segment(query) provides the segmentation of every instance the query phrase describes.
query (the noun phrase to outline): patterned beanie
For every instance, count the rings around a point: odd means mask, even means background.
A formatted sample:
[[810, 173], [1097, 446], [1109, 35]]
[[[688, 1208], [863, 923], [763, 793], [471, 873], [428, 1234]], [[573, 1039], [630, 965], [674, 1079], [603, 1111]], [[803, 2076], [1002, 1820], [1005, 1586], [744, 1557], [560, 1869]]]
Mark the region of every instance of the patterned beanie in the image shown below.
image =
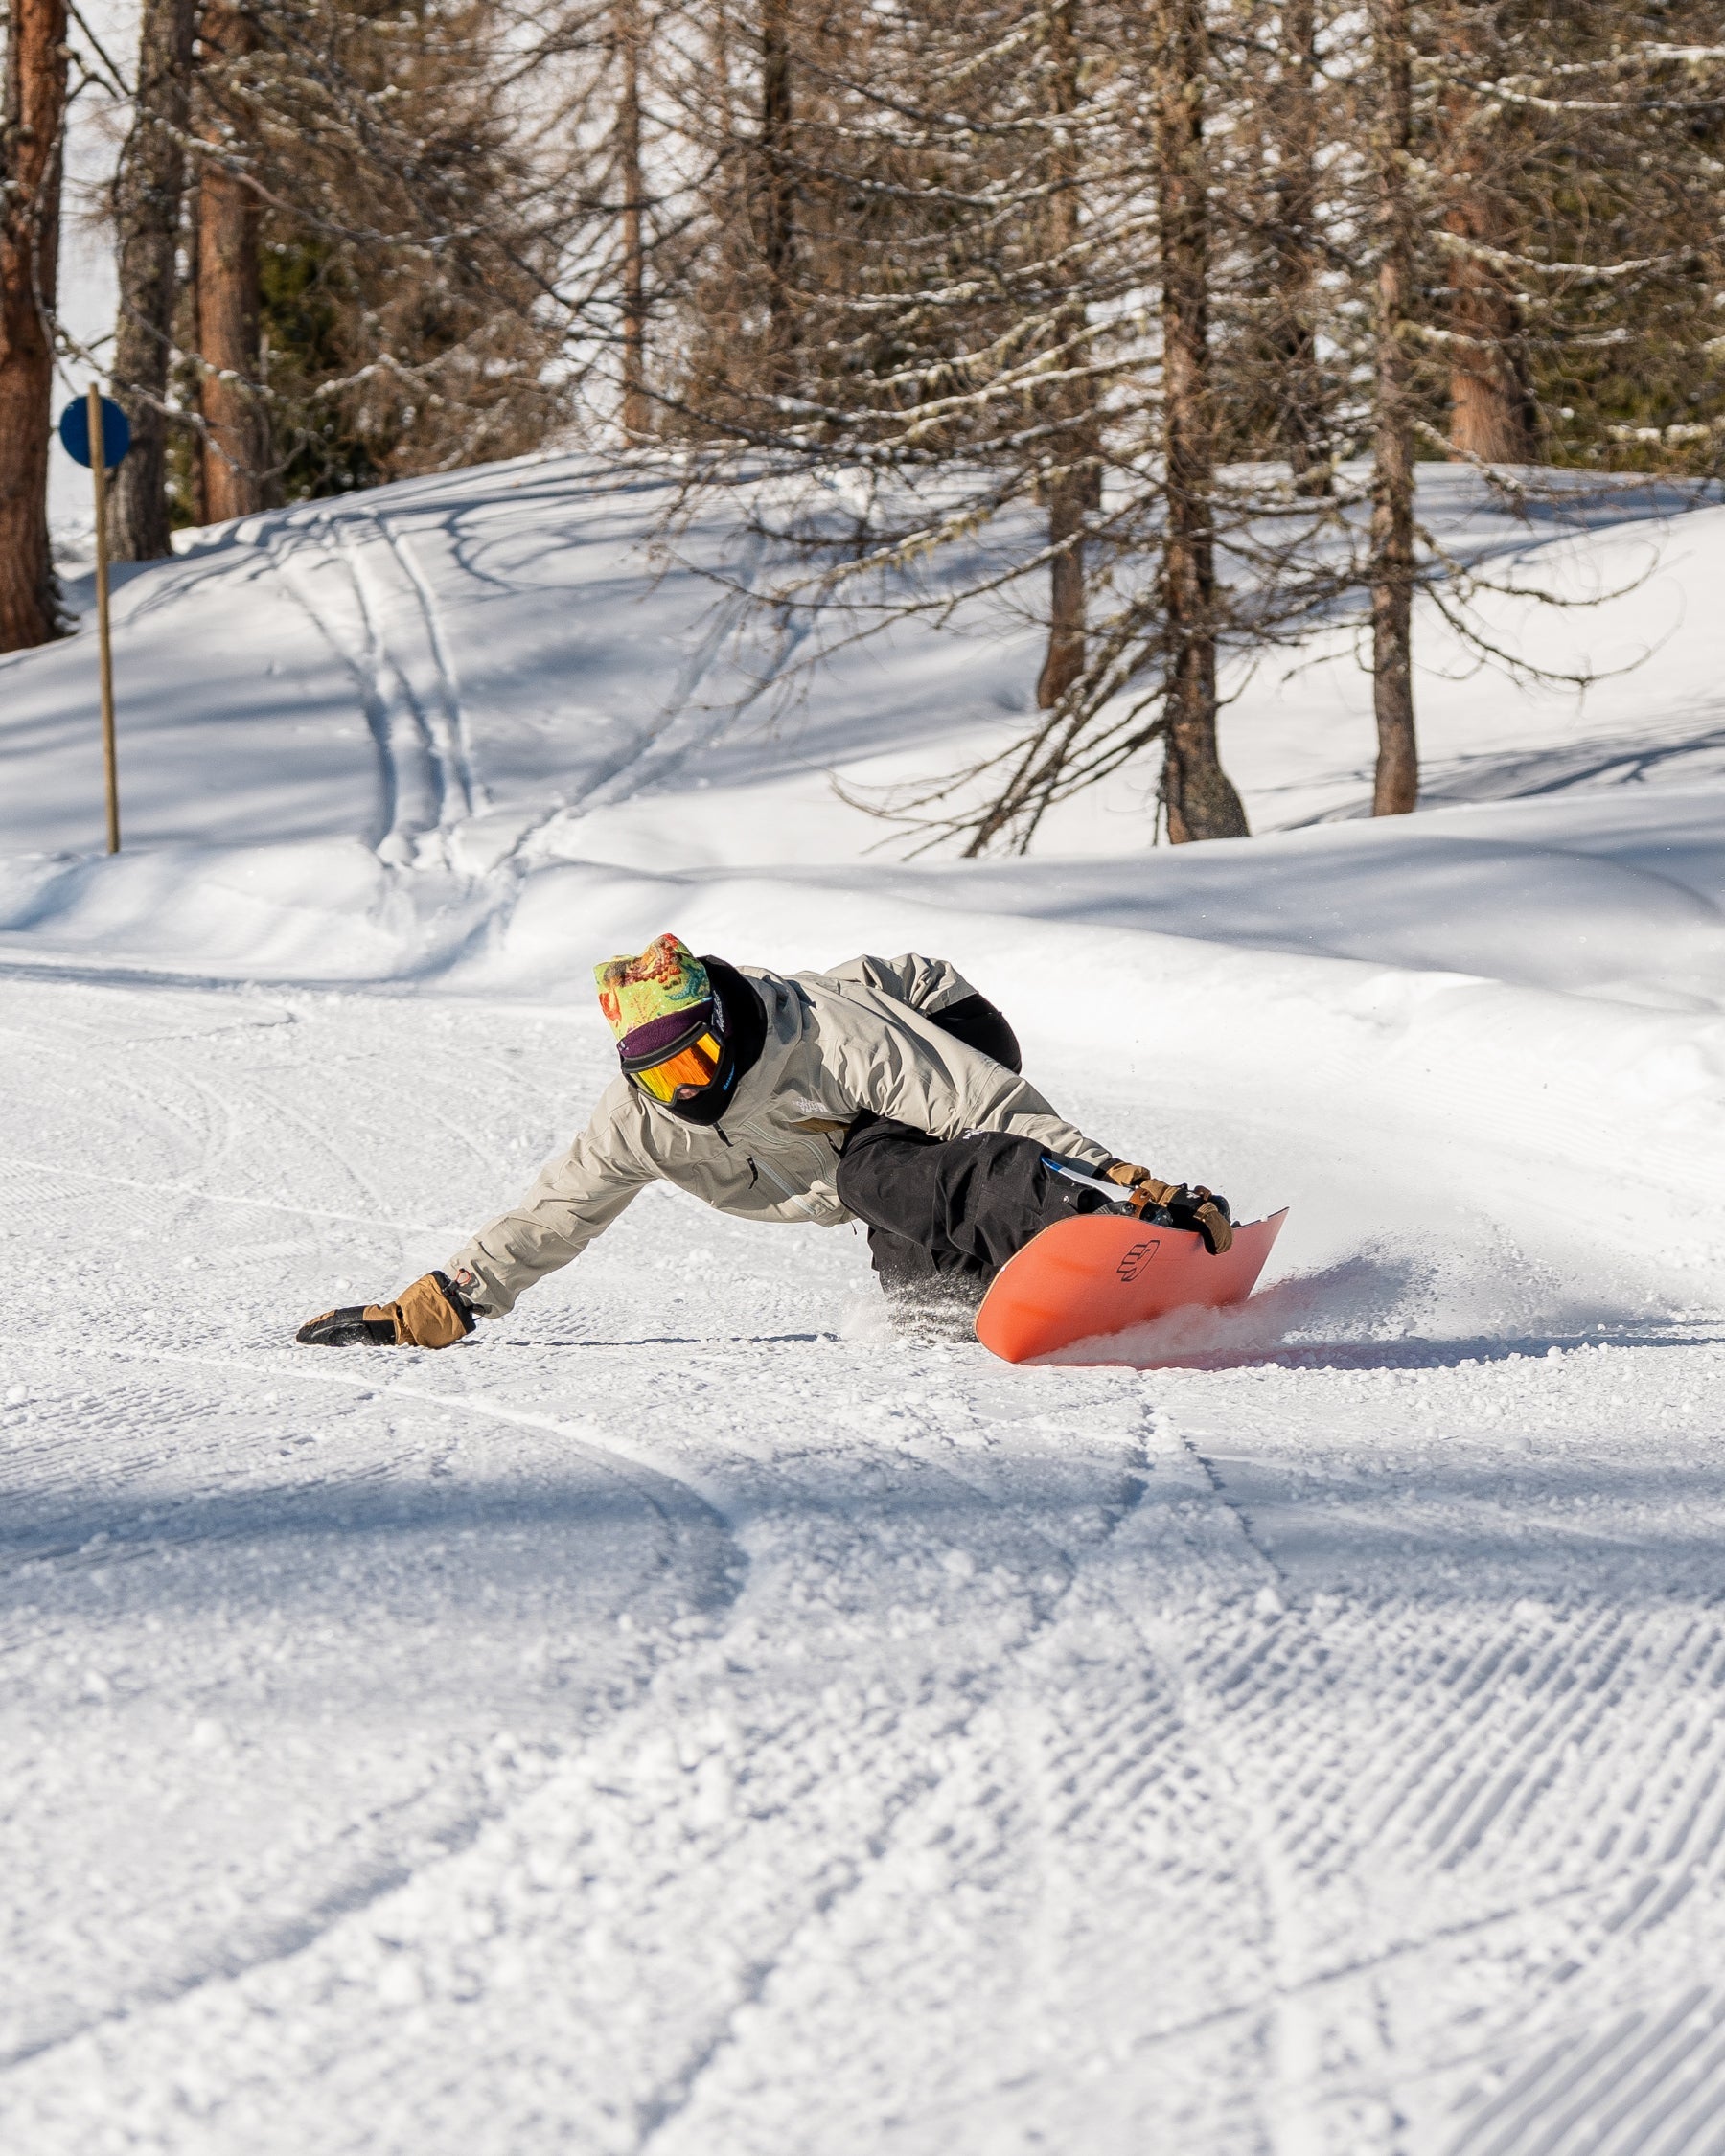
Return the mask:
[[712, 991], [706, 969], [678, 937], [665, 932], [637, 955], [616, 956], [593, 968], [601, 1008], [624, 1053], [632, 1058], [674, 1044], [702, 1016], [711, 1016]]

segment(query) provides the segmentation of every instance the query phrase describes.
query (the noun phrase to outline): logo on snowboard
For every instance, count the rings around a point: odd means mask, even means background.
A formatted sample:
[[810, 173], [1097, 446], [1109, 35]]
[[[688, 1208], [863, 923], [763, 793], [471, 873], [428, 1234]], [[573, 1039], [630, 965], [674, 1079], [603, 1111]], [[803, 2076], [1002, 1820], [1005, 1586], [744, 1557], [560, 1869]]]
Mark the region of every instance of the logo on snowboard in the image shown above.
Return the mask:
[[1136, 1243], [1128, 1249], [1116, 1266], [1117, 1276], [1125, 1283], [1135, 1280], [1160, 1249], [1160, 1239], [1150, 1239]]

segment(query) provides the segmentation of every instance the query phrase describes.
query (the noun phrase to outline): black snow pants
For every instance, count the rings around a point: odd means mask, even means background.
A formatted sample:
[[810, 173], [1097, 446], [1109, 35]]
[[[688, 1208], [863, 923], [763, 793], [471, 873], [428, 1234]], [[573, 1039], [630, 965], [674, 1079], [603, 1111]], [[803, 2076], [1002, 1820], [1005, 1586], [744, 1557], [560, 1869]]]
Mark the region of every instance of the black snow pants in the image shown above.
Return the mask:
[[[865, 1114], [851, 1126], [840, 1161], [836, 1187], [848, 1209], [867, 1224], [871, 1263], [888, 1298], [908, 1304], [977, 1304], [1000, 1266], [1045, 1227], [1059, 1219], [1102, 1208], [1108, 1201], [1046, 1168], [1040, 1144], [1009, 1134], [981, 1133], [944, 1141], [911, 1126]], [[933, 1023], [1016, 1073], [1023, 1069], [1020, 1046], [1010, 1022], [989, 999], [976, 993], [938, 1012], [926, 1014]]]
[[868, 1225], [871, 1261], [885, 1292], [895, 1301], [976, 1304], [1000, 1266], [1046, 1226], [1075, 1215], [1111, 1208], [1109, 1200], [1049, 1168], [1041, 1143], [1010, 1133], [978, 1132], [946, 1141], [891, 1119], [864, 1117], [852, 1126], [840, 1160], [836, 1187], [846, 1208]]

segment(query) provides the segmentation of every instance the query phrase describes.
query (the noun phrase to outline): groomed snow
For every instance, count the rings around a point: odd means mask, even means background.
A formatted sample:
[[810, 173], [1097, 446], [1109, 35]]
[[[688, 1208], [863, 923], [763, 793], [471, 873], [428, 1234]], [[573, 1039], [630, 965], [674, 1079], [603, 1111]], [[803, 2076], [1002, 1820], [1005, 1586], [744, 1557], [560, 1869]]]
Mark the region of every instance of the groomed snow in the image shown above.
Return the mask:
[[[1023, 719], [1032, 643], [983, 618], [853, 654], [784, 703], [758, 680], [770, 648], [696, 575], [646, 562], [656, 491], [552, 457], [251, 519], [125, 582], [116, 639], [127, 852], [102, 860], [91, 638], [0, 663], [0, 995], [12, 1304], [0, 1364], [0, 2146], [38, 2151], [595, 2153], [1528, 2156], [1725, 2149], [1725, 1485], [1716, 1388], [1725, 1369], [1725, 508], [1630, 495], [1518, 527], [1455, 470], [1430, 472], [1426, 511], [1460, 545], [1564, 590], [1616, 593], [1586, 613], [1495, 601], [1491, 626], [1547, 663], [1622, 667], [1584, 700], [1475, 672], [1427, 619], [1420, 698], [1435, 808], [1368, 823], [1369, 700], [1346, 636], [1234, 674], [1224, 745], [1263, 838], [1147, 852], [1149, 768], [1055, 818], [1028, 862], [903, 861], [835, 791], [941, 770]], [[947, 953], [1007, 1009], [1061, 1109], [1120, 1152], [1293, 1215], [1259, 1299], [1115, 1344], [1116, 1362], [1030, 1369], [887, 1340], [857, 1236], [748, 1227], [659, 1189], [510, 1318], [442, 1356], [298, 1350], [300, 1318], [402, 1286], [509, 1199], [583, 1117], [609, 1067], [589, 965], [669, 927], [731, 956], [791, 966], [913, 947]]]

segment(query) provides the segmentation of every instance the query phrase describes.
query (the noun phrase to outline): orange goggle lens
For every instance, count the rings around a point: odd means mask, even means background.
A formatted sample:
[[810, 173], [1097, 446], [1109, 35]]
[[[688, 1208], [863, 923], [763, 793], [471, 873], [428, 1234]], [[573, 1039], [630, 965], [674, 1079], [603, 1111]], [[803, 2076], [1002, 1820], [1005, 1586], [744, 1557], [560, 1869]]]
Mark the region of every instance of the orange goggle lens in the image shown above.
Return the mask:
[[724, 1055], [721, 1043], [708, 1031], [662, 1062], [630, 1072], [635, 1083], [660, 1103], [671, 1104], [681, 1088], [704, 1089], [718, 1076]]

